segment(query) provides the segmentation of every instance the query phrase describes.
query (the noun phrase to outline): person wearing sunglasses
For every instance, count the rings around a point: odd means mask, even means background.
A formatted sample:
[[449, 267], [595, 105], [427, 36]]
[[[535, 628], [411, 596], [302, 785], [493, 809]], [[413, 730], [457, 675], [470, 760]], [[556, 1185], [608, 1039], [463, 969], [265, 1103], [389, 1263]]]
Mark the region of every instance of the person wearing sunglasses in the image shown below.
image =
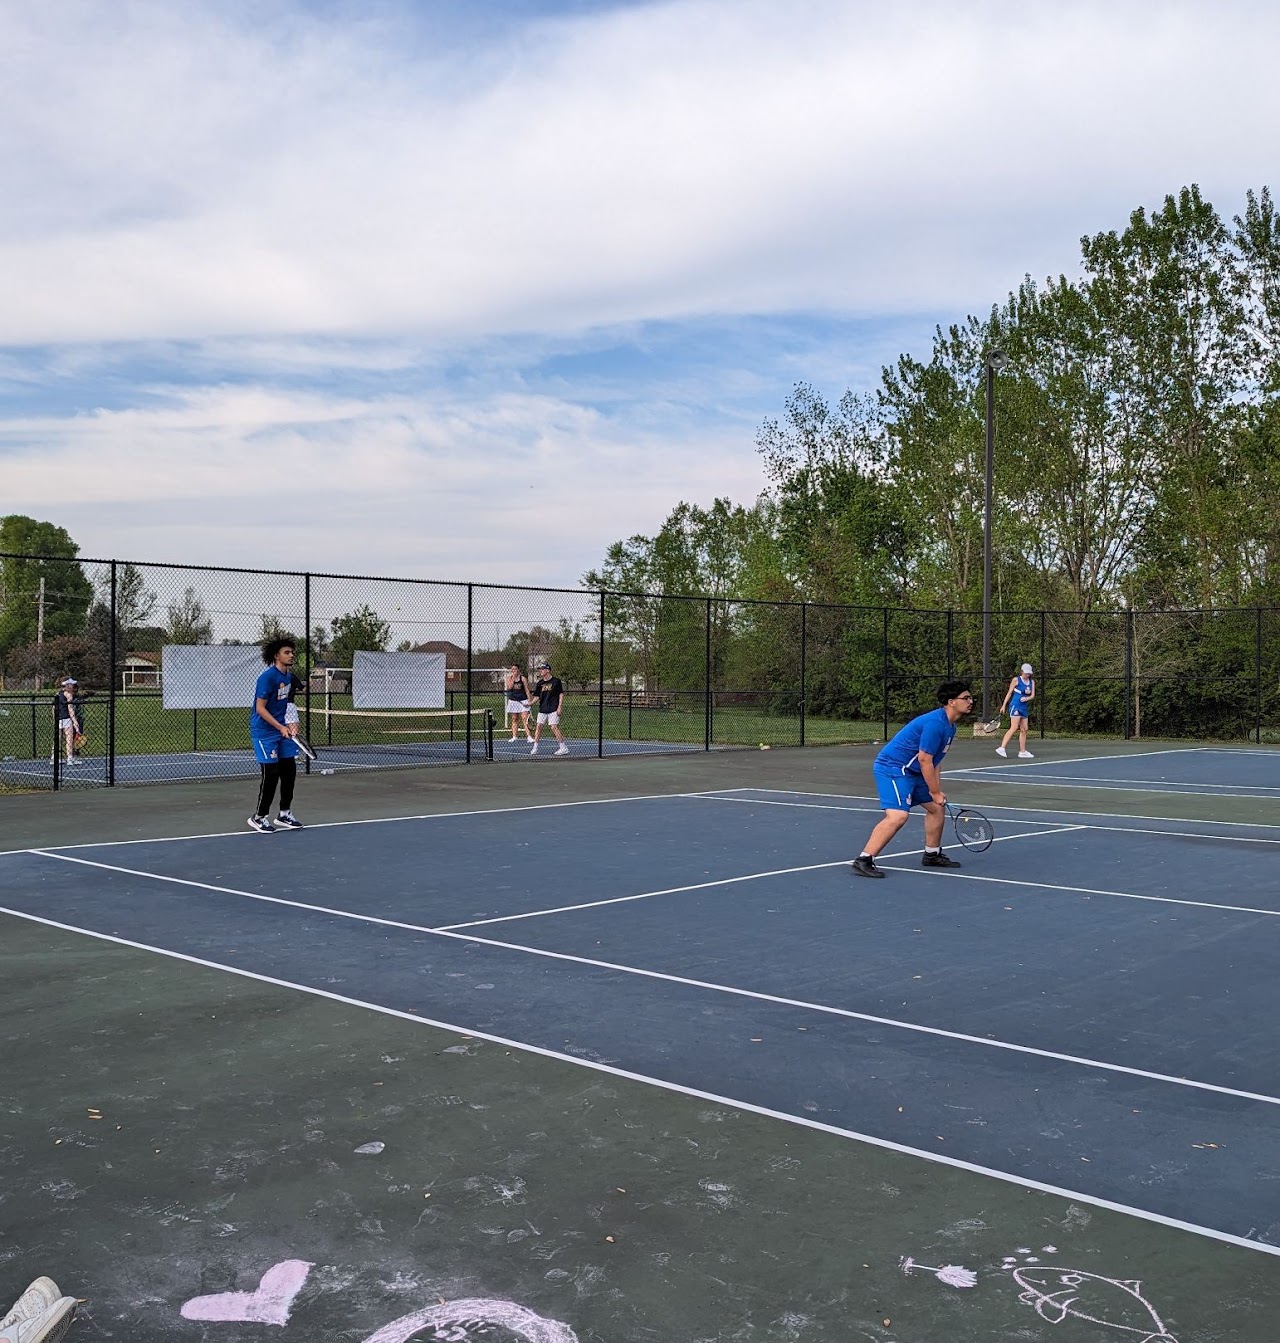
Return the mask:
[[942, 851], [946, 796], [942, 786], [941, 765], [955, 737], [957, 723], [973, 710], [973, 696], [968, 682], [955, 680], [942, 683], [935, 694], [940, 707], [915, 717], [884, 746], [872, 763], [879, 801], [886, 812], [852, 865], [852, 872], [860, 877], [883, 878], [886, 874], [873, 860], [906, 823], [911, 809], [919, 805], [924, 811], [925, 849], [921, 864], [928, 868], [957, 868], [962, 865]]

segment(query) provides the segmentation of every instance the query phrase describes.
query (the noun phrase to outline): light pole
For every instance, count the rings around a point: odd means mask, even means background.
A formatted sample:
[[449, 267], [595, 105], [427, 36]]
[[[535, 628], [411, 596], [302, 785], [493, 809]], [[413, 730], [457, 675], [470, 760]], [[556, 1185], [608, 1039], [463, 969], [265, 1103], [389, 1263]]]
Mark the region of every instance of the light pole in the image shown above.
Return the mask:
[[1006, 357], [1002, 351], [992, 348], [986, 352], [984, 363], [985, 373], [985, 467], [983, 595], [982, 710], [984, 722], [990, 720], [992, 547], [993, 478], [994, 462], [994, 386], [995, 374], [1006, 366]]

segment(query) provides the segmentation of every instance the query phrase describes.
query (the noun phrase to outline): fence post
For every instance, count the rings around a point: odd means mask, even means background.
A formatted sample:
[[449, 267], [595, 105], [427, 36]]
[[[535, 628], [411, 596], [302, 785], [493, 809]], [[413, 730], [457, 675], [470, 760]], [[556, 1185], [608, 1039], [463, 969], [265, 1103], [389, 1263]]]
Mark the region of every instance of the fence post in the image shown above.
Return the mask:
[[605, 661], [605, 636], [606, 604], [604, 591], [602, 588], [599, 598], [599, 628], [598, 689], [597, 757], [603, 759], [604, 725]]
[[1125, 634], [1124, 657], [1125, 681], [1124, 740], [1130, 740], [1132, 733], [1132, 719], [1131, 715], [1133, 684], [1133, 647], [1135, 614], [1131, 608], [1125, 612]]
[[472, 743], [472, 726], [471, 711], [472, 707], [473, 651], [473, 604], [474, 586], [468, 582], [467, 589], [467, 633], [465, 667], [466, 687], [465, 691], [466, 731], [465, 760], [470, 764]]
[[946, 613], [946, 680], [954, 680], [954, 641], [953, 637], [954, 611], [949, 608]]
[[1263, 649], [1263, 630], [1262, 609], [1260, 605], [1255, 610], [1255, 740], [1259, 746], [1262, 742], [1262, 671]]
[[110, 618], [107, 729], [107, 786], [115, 785], [117, 664], [119, 653], [117, 639], [117, 619], [118, 585], [117, 562], [113, 559], [110, 564]]
[[[303, 694], [304, 733], [309, 742], [311, 736], [311, 710], [310, 699], [312, 675], [315, 661], [311, 630], [311, 576], [308, 572], [303, 575], [304, 579], [304, 648], [306, 652], [306, 671]], [[304, 773], [310, 774], [310, 759], [304, 757]]]
[[[1046, 673], [1046, 612], [1042, 609], [1039, 614], [1040, 637], [1039, 646], [1039, 668], [1040, 684], [1042, 687]], [[1041, 697], [1039, 687], [1036, 696], [1040, 701], [1038, 717], [1040, 726], [1039, 731], [1040, 739], [1044, 739], [1046, 732], [1046, 717], [1045, 702]]]
[[712, 726], [711, 647], [712, 598], [708, 597], [705, 604], [705, 630], [704, 675], [705, 697], [704, 749], [709, 751], [712, 741], [713, 730]]
[[889, 735], [889, 608], [885, 607], [882, 611], [882, 686], [883, 732], [882, 741], [888, 741]]
[[800, 647], [801, 651], [800, 674], [799, 723], [799, 743], [802, 748], [806, 743], [807, 658], [807, 603], [802, 602], [800, 609]]

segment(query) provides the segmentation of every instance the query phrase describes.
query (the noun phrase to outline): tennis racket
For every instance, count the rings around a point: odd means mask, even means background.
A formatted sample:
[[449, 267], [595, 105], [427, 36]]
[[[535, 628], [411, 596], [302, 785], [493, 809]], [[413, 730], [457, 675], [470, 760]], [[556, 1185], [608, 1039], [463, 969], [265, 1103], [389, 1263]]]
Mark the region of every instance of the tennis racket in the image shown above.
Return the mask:
[[986, 816], [975, 809], [967, 807], [956, 807], [948, 801], [947, 807], [957, 839], [966, 848], [975, 852], [983, 852], [991, 846], [995, 837], [992, 825]]
[[998, 714], [990, 720], [978, 722], [978, 727], [981, 732], [990, 734], [998, 731], [1003, 724], [1003, 716]]
[[295, 735], [292, 739], [297, 747], [300, 754], [308, 761], [317, 761], [318, 755], [311, 745], [300, 735]]

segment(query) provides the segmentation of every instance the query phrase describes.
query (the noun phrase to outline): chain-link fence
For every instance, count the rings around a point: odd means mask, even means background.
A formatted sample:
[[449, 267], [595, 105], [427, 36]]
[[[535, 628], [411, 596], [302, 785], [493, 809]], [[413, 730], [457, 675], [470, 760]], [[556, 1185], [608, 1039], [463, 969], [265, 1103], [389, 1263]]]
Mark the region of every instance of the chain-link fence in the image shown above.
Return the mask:
[[[1280, 609], [1217, 611], [991, 612], [990, 675], [983, 683], [984, 620], [981, 613], [791, 603], [0, 555], [0, 789], [48, 789], [257, 775], [247, 722], [262, 641], [283, 633], [297, 642], [295, 697], [300, 729], [318, 750], [317, 768], [335, 771], [528, 758], [539, 718], [563, 700], [562, 722], [542, 726], [547, 748], [591, 757], [880, 740], [934, 703], [933, 689], [942, 679], [968, 679], [993, 713], [1022, 662], [1034, 665], [1038, 689], [1033, 725], [1041, 734], [1280, 742]], [[376, 677], [411, 675], [420, 679], [394, 697]], [[537, 684], [544, 662], [555, 680]]]

